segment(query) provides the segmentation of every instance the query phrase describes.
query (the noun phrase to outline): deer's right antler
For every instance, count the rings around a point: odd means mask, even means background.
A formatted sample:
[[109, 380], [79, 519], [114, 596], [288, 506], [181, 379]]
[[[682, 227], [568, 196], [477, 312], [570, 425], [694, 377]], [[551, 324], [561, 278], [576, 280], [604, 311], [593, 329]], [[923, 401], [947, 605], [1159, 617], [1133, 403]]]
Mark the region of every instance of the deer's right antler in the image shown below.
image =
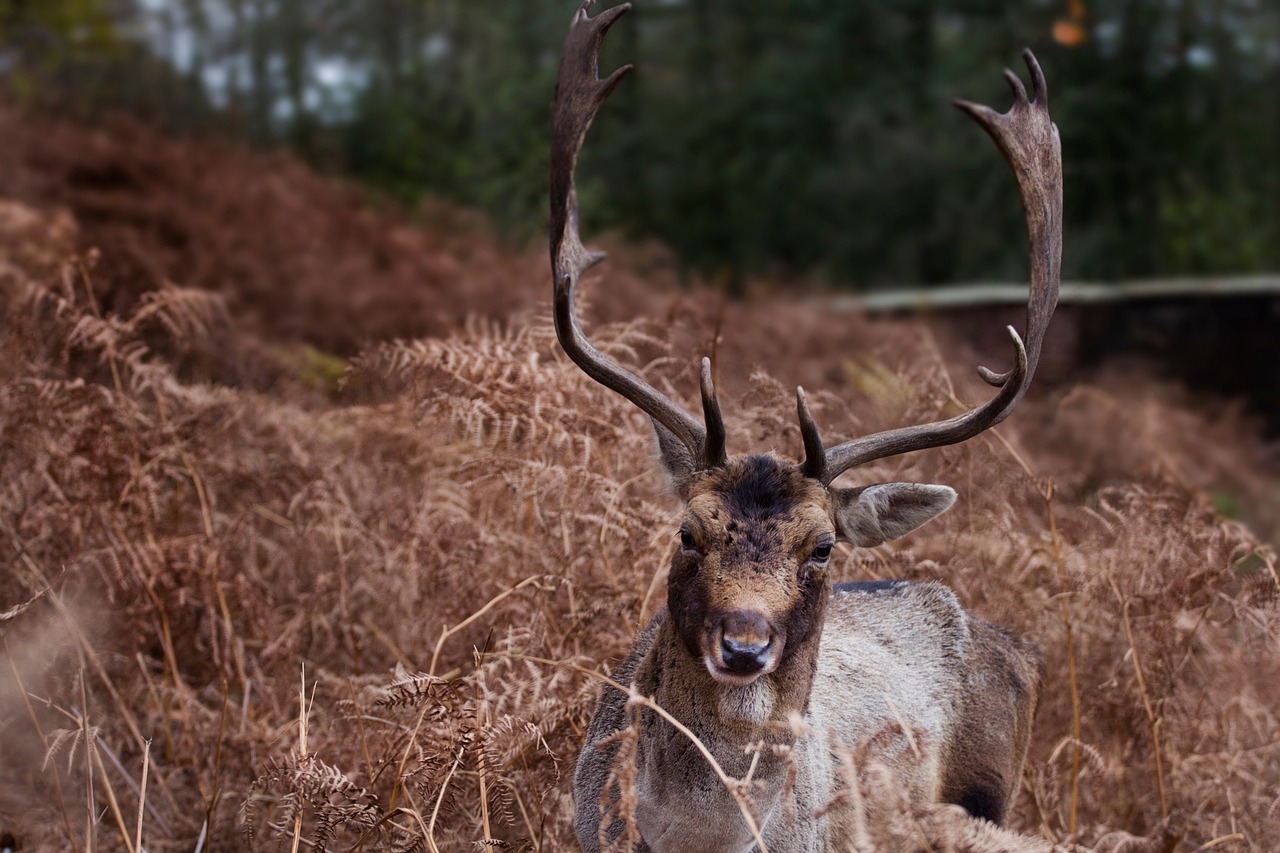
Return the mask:
[[606, 32], [631, 7], [627, 4], [615, 6], [590, 19], [586, 13], [595, 0], [585, 0], [573, 19], [564, 46], [552, 111], [552, 144], [550, 182], [551, 216], [550, 249], [554, 280], [554, 319], [558, 338], [565, 352], [588, 376], [631, 401], [684, 444], [699, 468], [717, 467], [725, 462], [725, 431], [712, 381], [709, 359], [702, 359], [700, 388], [707, 427], [673, 401], [599, 351], [584, 335], [574, 309], [574, 291], [581, 274], [604, 259], [604, 254], [587, 250], [580, 239], [574, 174], [579, 151], [596, 112], [632, 66], [622, 66], [603, 81], [598, 76], [599, 49]]

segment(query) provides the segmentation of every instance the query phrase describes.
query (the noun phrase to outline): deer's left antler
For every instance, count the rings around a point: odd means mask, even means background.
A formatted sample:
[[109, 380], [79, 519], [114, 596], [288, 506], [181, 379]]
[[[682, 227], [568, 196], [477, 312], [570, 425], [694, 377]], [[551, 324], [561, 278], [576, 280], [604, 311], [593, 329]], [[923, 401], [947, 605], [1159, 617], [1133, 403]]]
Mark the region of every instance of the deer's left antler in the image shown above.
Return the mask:
[[805, 472], [827, 484], [847, 470], [870, 461], [912, 451], [958, 443], [981, 433], [1006, 419], [1025, 393], [1037, 366], [1044, 335], [1058, 300], [1062, 243], [1062, 161], [1059, 134], [1049, 115], [1047, 87], [1041, 68], [1029, 49], [1023, 55], [1034, 86], [1030, 99], [1019, 76], [1006, 69], [1004, 74], [1014, 93], [1014, 105], [1003, 115], [986, 106], [959, 100], [955, 105], [973, 117], [993, 138], [1014, 172], [1021, 194], [1027, 224], [1030, 261], [1030, 289], [1025, 343], [1014, 329], [1009, 327], [1015, 350], [1014, 367], [1001, 375], [979, 366], [980, 376], [1000, 391], [987, 404], [945, 421], [896, 429], [855, 439], [824, 451], [802, 391], [798, 392], [798, 410], [806, 452]]

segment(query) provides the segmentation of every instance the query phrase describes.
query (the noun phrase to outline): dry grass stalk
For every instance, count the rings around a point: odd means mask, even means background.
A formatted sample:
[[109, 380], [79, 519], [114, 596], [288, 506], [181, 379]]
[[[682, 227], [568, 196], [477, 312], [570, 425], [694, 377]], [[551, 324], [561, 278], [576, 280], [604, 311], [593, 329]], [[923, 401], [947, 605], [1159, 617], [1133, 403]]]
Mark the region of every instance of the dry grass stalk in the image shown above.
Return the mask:
[[[601, 667], [620, 657], [644, 611], [661, 600], [662, 568], [673, 531], [643, 419], [583, 378], [558, 354], [543, 316], [451, 325], [442, 337], [371, 346], [351, 367], [346, 395], [305, 384], [291, 348], [245, 318], [235, 293], [209, 302], [178, 287], [145, 300], [104, 302], [106, 268], [73, 260], [75, 218], [0, 207], [0, 397], [0, 632], [8, 663], [0, 669], [0, 712], [9, 727], [0, 746], [0, 825], [30, 850], [141, 849], [145, 813], [147, 850], [283, 849], [454, 850], [485, 842], [532, 850], [571, 849], [568, 766], [579, 746]], [[1265, 851], [1275, 830], [1280, 772], [1280, 588], [1267, 538], [1280, 529], [1274, 457], [1232, 409], [1196, 409], [1184, 395], [1144, 377], [1102, 373], [1076, 391], [1033, 396], [995, 439], [867, 466], [865, 479], [949, 482], [961, 488], [962, 510], [899, 548], [838, 555], [835, 578], [942, 578], [977, 612], [1036, 636], [1049, 658], [1047, 682], [1015, 828], [1097, 849], [1163, 850], [1164, 838], [1182, 838], [1183, 850]], [[758, 364], [768, 340], [768, 369], [719, 376], [734, 448], [800, 448], [782, 381], [834, 389], [811, 399], [817, 417], [844, 436], [928, 418], [976, 390], [942, 371], [913, 324], [851, 322], [837, 335], [823, 319], [775, 301], [719, 304], [708, 295], [638, 297], [621, 276], [620, 311], [676, 321], [605, 326], [596, 337], [655, 384], [687, 399], [694, 382], [683, 366], [722, 321], [736, 330], [716, 350], [726, 364]], [[920, 837], [943, 853], [970, 845], [953, 815], [908, 809], [850, 756], [848, 796], [902, 818], [862, 820], [850, 832], [853, 849], [878, 851]], [[102, 739], [46, 765], [55, 730], [93, 719]], [[144, 785], [111, 788], [102, 754], [128, 768], [142, 764]], [[119, 831], [98, 832], [89, 792], [110, 811]], [[978, 363], [942, 329], [936, 349]], [[344, 336], [380, 334], [354, 310]], [[304, 665], [313, 692], [302, 708], [297, 675]], [[513, 256], [484, 276], [526, 268]], [[1212, 509], [1234, 502], [1247, 524]]]

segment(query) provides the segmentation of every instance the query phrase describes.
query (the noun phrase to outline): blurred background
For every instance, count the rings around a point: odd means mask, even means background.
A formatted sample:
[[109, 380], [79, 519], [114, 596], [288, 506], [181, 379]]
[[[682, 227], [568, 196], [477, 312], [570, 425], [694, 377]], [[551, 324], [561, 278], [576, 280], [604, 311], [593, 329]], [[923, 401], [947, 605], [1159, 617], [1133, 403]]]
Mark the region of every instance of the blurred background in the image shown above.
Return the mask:
[[[987, 140], [948, 104], [956, 96], [1003, 105], [1009, 98], [998, 72], [1029, 45], [1047, 70], [1067, 167], [1065, 278], [1103, 279], [1280, 270], [1280, 7], [1265, 0], [1049, 0], [944, 2], [848, 0], [638, 0], [631, 16], [606, 44], [605, 66], [634, 62], [638, 70], [612, 99], [586, 152], [583, 207], [593, 229], [608, 227], [666, 243], [687, 267], [737, 285], [751, 275], [807, 276], [856, 288], [994, 279], [1021, 280], [1024, 261], [1016, 194], [992, 160]], [[516, 237], [541, 233], [549, 105], [562, 35], [574, 4], [560, 0], [485, 3], [443, 0], [0, 0], [0, 67], [9, 96], [24, 105], [92, 118], [123, 110], [184, 134], [214, 134], [265, 146], [286, 146], [326, 172], [349, 175], [405, 203], [428, 195], [479, 208]]]
[[[1046, 69], [1066, 163], [1065, 279], [1095, 284], [1087, 299], [1133, 291], [1132, 281], [1156, 279], [1137, 299], [1076, 311], [1071, 356], [1092, 363], [1132, 349], [1154, 354], [1185, 382], [1252, 398], [1255, 408], [1280, 423], [1280, 374], [1273, 346], [1280, 248], [1280, 5], [1264, 0], [1042, 0], [933, 3], [916, 0], [641, 0], [605, 45], [605, 68], [633, 61], [638, 69], [614, 96], [592, 133], [580, 172], [586, 235], [614, 231], [633, 244], [660, 245], [680, 279], [708, 281], [734, 295], [763, 280], [860, 293], [964, 283], [1022, 282], [1026, 273], [1022, 217], [1013, 183], [980, 131], [949, 105], [956, 96], [1004, 107], [1010, 99], [999, 72], [1030, 45]], [[561, 0], [483, 3], [443, 0], [0, 0], [0, 77], [7, 102], [23, 111], [95, 124], [128, 115], [173, 134], [289, 151], [323, 173], [351, 179], [373, 204], [418, 213], [441, 203], [476, 211], [509, 242], [539, 245], [545, 228], [548, 111], [561, 41], [574, 4]], [[916, 292], [885, 307], [918, 306]]]
[[[570, 767], [595, 698], [592, 681], [543, 658], [594, 671], [621, 656], [660, 596], [675, 532], [642, 413], [574, 367], [554, 343], [546, 243], [549, 106], [571, 0], [0, 0], [0, 769], [0, 851], [230, 851], [293, 848], [563, 850], [571, 847]], [[636, 64], [593, 128], [579, 172], [585, 239], [612, 259], [583, 283], [582, 311], [594, 340], [676, 399], [696, 400], [696, 359], [713, 356], [733, 450], [801, 450], [793, 388], [803, 383], [828, 439], [938, 420], [990, 397], [972, 366], [1005, 367], [1026, 300], [1026, 237], [1017, 189], [991, 141], [949, 102], [960, 97], [1004, 109], [1012, 100], [1000, 73], [1031, 46], [1044, 68], [1066, 161], [1064, 287], [1031, 391], [1015, 416], [977, 442], [875, 462], [864, 481], [948, 482], [961, 490], [958, 509], [902, 545], [842, 557], [837, 579], [945, 579], [969, 608], [1033, 636], [1045, 651], [1047, 680], [1014, 827], [1091, 844], [1123, 831], [1150, 840], [1123, 850], [1275, 851], [1280, 783], [1280, 351], [1280, 3], [1275, 0], [826, 0], [639, 0], [605, 42], [604, 69]]]

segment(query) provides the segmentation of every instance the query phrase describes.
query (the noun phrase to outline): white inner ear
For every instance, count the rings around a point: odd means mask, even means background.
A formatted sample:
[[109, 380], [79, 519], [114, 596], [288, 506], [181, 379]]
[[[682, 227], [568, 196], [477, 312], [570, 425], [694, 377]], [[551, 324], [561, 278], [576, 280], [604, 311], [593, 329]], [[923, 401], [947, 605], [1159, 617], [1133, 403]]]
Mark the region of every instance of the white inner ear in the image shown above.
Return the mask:
[[888, 483], [868, 486], [860, 489], [840, 490], [837, 494], [836, 522], [842, 535], [855, 545], [869, 547], [896, 539], [914, 530], [949, 509], [956, 500], [956, 492], [948, 486], [926, 484]]
[[668, 490], [683, 499], [687, 497], [686, 490], [690, 478], [695, 468], [694, 459], [686, 446], [673, 434], [657, 421], [649, 418], [655, 433], [657, 454]]

